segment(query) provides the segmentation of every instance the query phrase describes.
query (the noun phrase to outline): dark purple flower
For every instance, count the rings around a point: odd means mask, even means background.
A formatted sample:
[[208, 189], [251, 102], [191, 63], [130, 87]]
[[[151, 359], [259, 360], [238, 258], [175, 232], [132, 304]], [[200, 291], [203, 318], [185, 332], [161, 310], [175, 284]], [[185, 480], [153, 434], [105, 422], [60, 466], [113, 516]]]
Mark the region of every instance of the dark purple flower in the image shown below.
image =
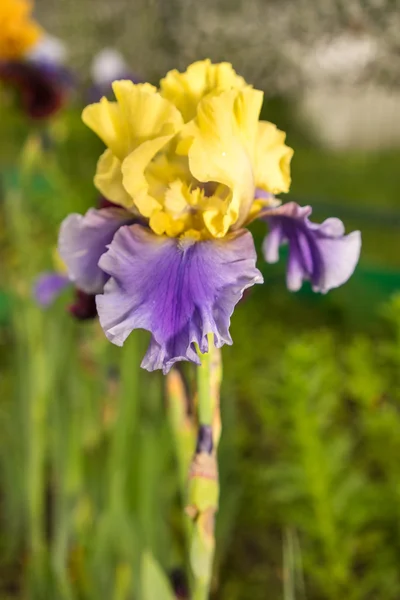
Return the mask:
[[132, 215], [121, 208], [105, 208], [99, 210], [91, 209], [83, 216], [79, 214], [71, 214], [62, 223], [59, 236], [59, 252], [68, 269], [69, 276], [79, 289], [89, 294], [101, 293], [108, 277], [98, 265], [99, 260], [111, 242], [117, 230], [124, 224], [132, 222]]
[[70, 280], [68, 276], [55, 272], [45, 272], [39, 276], [35, 283], [33, 293], [35, 299], [38, 304], [43, 307], [47, 307], [51, 305], [64, 289], [70, 285]]
[[91, 294], [87, 294], [80, 289], [76, 288], [74, 302], [68, 306], [68, 310], [76, 319], [81, 320], [88, 320], [93, 319], [97, 317], [97, 311], [95, 299], [95, 295]]
[[175, 568], [170, 573], [170, 579], [174, 593], [175, 593], [177, 600], [188, 600], [189, 596], [189, 590], [187, 580], [185, 576], [185, 573], [183, 569]]
[[287, 285], [290, 290], [295, 291], [299, 290], [304, 280], [310, 280], [313, 291], [324, 293], [345, 283], [352, 274], [359, 259], [361, 247], [361, 236], [359, 230], [344, 236], [344, 225], [339, 219], [329, 218], [321, 224], [312, 223], [308, 218], [312, 211], [310, 206], [301, 207], [292, 201], [277, 208], [268, 209], [264, 210], [262, 218], [269, 223], [270, 231], [263, 244], [263, 250], [266, 261], [270, 263], [278, 262], [279, 256], [279, 247], [286, 242], [289, 246], [289, 255], [287, 271]]
[[99, 195], [97, 201], [96, 205], [97, 209], [110, 208], [120, 208], [120, 206], [112, 202], [106, 198], [102, 195]]
[[47, 62], [42, 63], [31, 61], [9, 61], [5, 62], [0, 62], [0, 80], [16, 88], [20, 94], [21, 103], [24, 110], [32, 119], [42, 119], [50, 117], [60, 109], [64, 104], [67, 98], [72, 85], [72, 78], [69, 71], [64, 67], [60, 65], [52, 65]]
[[195, 242], [189, 239], [179, 239], [156, 235], [141, 225], [119, 228], [108, 250], [99, 261], [99, 267], [111, 277], [104, 287], [104, 294], [97, 296], [97, 307], [101, 324], [108, 338], [117, 345], [122, 345], [132, 330], [140, 328], [150, 331], [152, 335], [150, 345], [141, 366], [149, 371], [161, 368], [165, 374], [176, 361], [187, 360], [200, 364], [196, 346], [204, 353], [208, 350], [207, 334], [214, 333], [214, 342], [217, 347], [233, 343], [229, 334], [230, 318], [236, 305], [246, 288], [262, 281], [262, 276], [255, 266], [256, 254], [251, 234], [244, 230], [229, 234], [222, 240], [203, 241]]

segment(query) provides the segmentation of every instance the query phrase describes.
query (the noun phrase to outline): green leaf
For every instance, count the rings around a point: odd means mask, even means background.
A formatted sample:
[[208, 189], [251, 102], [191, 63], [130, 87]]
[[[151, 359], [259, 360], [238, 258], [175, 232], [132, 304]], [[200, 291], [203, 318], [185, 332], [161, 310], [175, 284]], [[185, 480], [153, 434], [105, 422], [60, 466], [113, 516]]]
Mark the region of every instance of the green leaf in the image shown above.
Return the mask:
[[141, 600], [175, 600], [175, 596], [171, 588], [167, 577], [156, 560], [148, 550], [143, 553], [141, 564]]

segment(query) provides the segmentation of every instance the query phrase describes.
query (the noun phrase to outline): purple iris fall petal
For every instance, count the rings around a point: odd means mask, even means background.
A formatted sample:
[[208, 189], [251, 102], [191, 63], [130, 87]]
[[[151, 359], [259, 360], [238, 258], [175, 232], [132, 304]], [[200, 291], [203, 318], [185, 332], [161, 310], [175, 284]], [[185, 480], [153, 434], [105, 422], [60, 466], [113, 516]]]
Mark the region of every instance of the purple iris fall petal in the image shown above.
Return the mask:
[[279, 207], [263, 211], [262, 218], [268, 222], [270, 231], [265, 240], [263, 246], [264, 255], [267, 262], [272, 263], [277, 262], [279, 258], [279, 246], [287, 242], [289, 246], [289, 253], [287, 273], [287, 285], [290, 290], [297, 291], [301, 286], [304, 280], [310, 280], [313, 290], [324, 293], [345, 283], [353, 273], [359, 259], [361, 247], [361, 235], [359, 230], [344, 236], [344, 225], [339, 219], [329, 218], [319, 225], [311, 222], [308, 218], [312, 211], [311, 206], [301, 207], [292, 201]]
[[47, 272], [40, 275], [37, 279], [34, 286], [33, 293], [36, 303], [43, 307], [47, 307], [51, 305], [61, 293], [71, 282], [67, 276], [56, 272]]
[[100, 322], [108, 338], [117, 345], [122, 345], [132, 330], [140, 328], [150, 331], [152, 335], [149, 347], [141, 366], [150, 371], [161, 368], [166, 374], [174, 363], [185, 359], [199, 364], [195, 343], [205, 353], [208, 349], [207, 333], [213, 333], [216, 347], [233, 343], [229, 332], [230, 318], [245, 289], [263, 281], [261, 274], [255, 266], [256, 254], [251, 234], [243, 230], [230, 234], [222, 240], [206, 240], [197, 242], [155, 235], [145, 228], [137, 224], [130, 227], [122, 227], [116, 234], [107, 253], [102, 256], [98, 265], [111, 277], [104, 288], [104, 293], [96, 298]]
[[59, 253], [66, 265], [70, 279], [75, 283], [77, 287], [88, 294], [94, 294], [102, 292], [104, 284], [109, 277], [99, 268], [98, 263], [101, 256], [106, 251], [116, 232], [124, 224], [132, 222], [132, 215], [123, 209], [113, 208], [106, 208], [101, 210], [91, 209], [84, 215], [72, 214], [65, 219], [61, 225], [59, 236]]

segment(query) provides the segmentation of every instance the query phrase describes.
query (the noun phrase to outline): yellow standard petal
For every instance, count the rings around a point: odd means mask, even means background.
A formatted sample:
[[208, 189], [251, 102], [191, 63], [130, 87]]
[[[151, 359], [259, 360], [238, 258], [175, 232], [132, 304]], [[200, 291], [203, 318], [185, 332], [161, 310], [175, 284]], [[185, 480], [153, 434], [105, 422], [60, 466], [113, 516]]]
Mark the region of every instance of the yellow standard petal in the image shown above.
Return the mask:
[[25, 0], [0, 0], [0, 60], [15, 60], [24, 56], [38, 41], [43, 34], [43, 30], [39, 26], [31, 17], [32, 3]]
[[237, 75], [230, 63], [225, 62], [217, 64], [213, 64], [208, 59], [191, 64], [185, 72], [181, 73], [176, 70], [170, 71], [160, 83], [161, 94], [173, 103], [181, 112], [186, 123], [195, 117], [198, 104], [203, 97], [211, 92], [232, 89], [240, 89], [246, 86], [246, 82], [241, 76]]
[[182, 118], [178, 110], [167, 100], [161, 97], [154, 86], [147, 84], [135, 84], [130, 81], [121, 80], [113, 82], [113, 90], [117, 101], [111, 102], [103, 97], [100, 102], [87, 106], [82, 113], [82, 118], [85, 124], [92, 129], [121, 161], [131, 152], [145, 141], [161, 136], [173, 134], [182, 126]]
[[[103, 194], [108, 187], [115, 197], [110, 199], [126, 207], [131, 207], [146, 204], [147, 190], [147, 182], [144, 176], [144, 171], [151, 160], [172, 138], [181, 128], [183, 123], [181, 114], [174, 105], [160, 95], [154, 87], [149, 84], [134, 84], [130, 81], [115, 81], [113, 87], [117, 102], [110, 102], [104, 98], [98, 103], [86, 107], [82, 116], [84, 122], [104, 141], [110, 152], [103, 155], [99, 162], [95, 182]], [[143, 215], [150, 216], [152, 211], [145, 205]], [[117, 175], [120, 164], [121, 176]], [[136, 204], [135, 195], [139, 196]], [[122, 192], [121, 185], [127, 193]], [[118, 201], [114, 198], [119, 197]]]
[[278, 129], [273, 123], [260, 121], [258, 126], [255, 161], [255, 172], [256, 186], [272, 194], [276, 194], [289, 191], [291, 181], [290, 172], [290, 162], [293, 155], [293, 150], [289, 147], [285, 145], [286, 134]]
[[117, 102], [111, 102], [103, 97], [99, 103], [92, 104], [88, 106], [83, 110], [82, 117], [83, 122], [98, 135], [98, 136], [111, 151], [113, 154], [121, 160], [124, 158], [126, 151], [126, 141], [123, 136], [124, 124], [121, 117], [121, 113], [119, 108]]
[[258, 118], [264, 93], [248, 88], [241, 90], [231, 90], [204, 98], [200, 104], [195, 122], [188, 125], [187, 131], [183, 130], [182, 135], [184, 139], [186, 133], [192, 140], [188, 153], [190, 172], [200, 182], [215, 182], [228, 186], [231, 195], [226, 199], [224, 212], [213, 207], [209, 213], [204, 213], [204, 220], [212, 235], [218, 237], [225, 235], [229, 227], [234, 225], [239, 226], [244, 222], [254, 197], [255, 188], [253, 166]]
[[162, 148], [172, 139], [173, 135], [159, 137], [153, 140], [146, 141], [135, 150], [123, 161], [122, 165], [123, 185], [133, 200], [137, 208], [142, 215], [146, 217], [151, 217], [154, 211], [159, 211], [160, 203], [149, 194], [149, 180], [146, 178], [145, 171], [151, 161]]
[[96, 173], [94, 179], [94, 183], [96, 187], [104, 197], [113, 202], [127, 208], [132, 207], [132, 199], [123, 186], [122, 180], [121, 161], [112, 153], [110, 149], [107, 149], [100, 157], [98, 161]]

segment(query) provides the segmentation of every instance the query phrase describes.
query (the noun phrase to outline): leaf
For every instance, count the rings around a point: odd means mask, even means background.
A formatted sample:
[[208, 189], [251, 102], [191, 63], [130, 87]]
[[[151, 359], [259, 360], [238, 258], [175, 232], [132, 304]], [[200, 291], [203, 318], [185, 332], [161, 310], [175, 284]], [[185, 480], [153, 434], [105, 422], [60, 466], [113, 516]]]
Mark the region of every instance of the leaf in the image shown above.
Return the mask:
[[141, 562], [141, 600], [175, 600], [175, 596], [172, 590], [167, 577], [156, 560], [149, 551], [144, 551]]

